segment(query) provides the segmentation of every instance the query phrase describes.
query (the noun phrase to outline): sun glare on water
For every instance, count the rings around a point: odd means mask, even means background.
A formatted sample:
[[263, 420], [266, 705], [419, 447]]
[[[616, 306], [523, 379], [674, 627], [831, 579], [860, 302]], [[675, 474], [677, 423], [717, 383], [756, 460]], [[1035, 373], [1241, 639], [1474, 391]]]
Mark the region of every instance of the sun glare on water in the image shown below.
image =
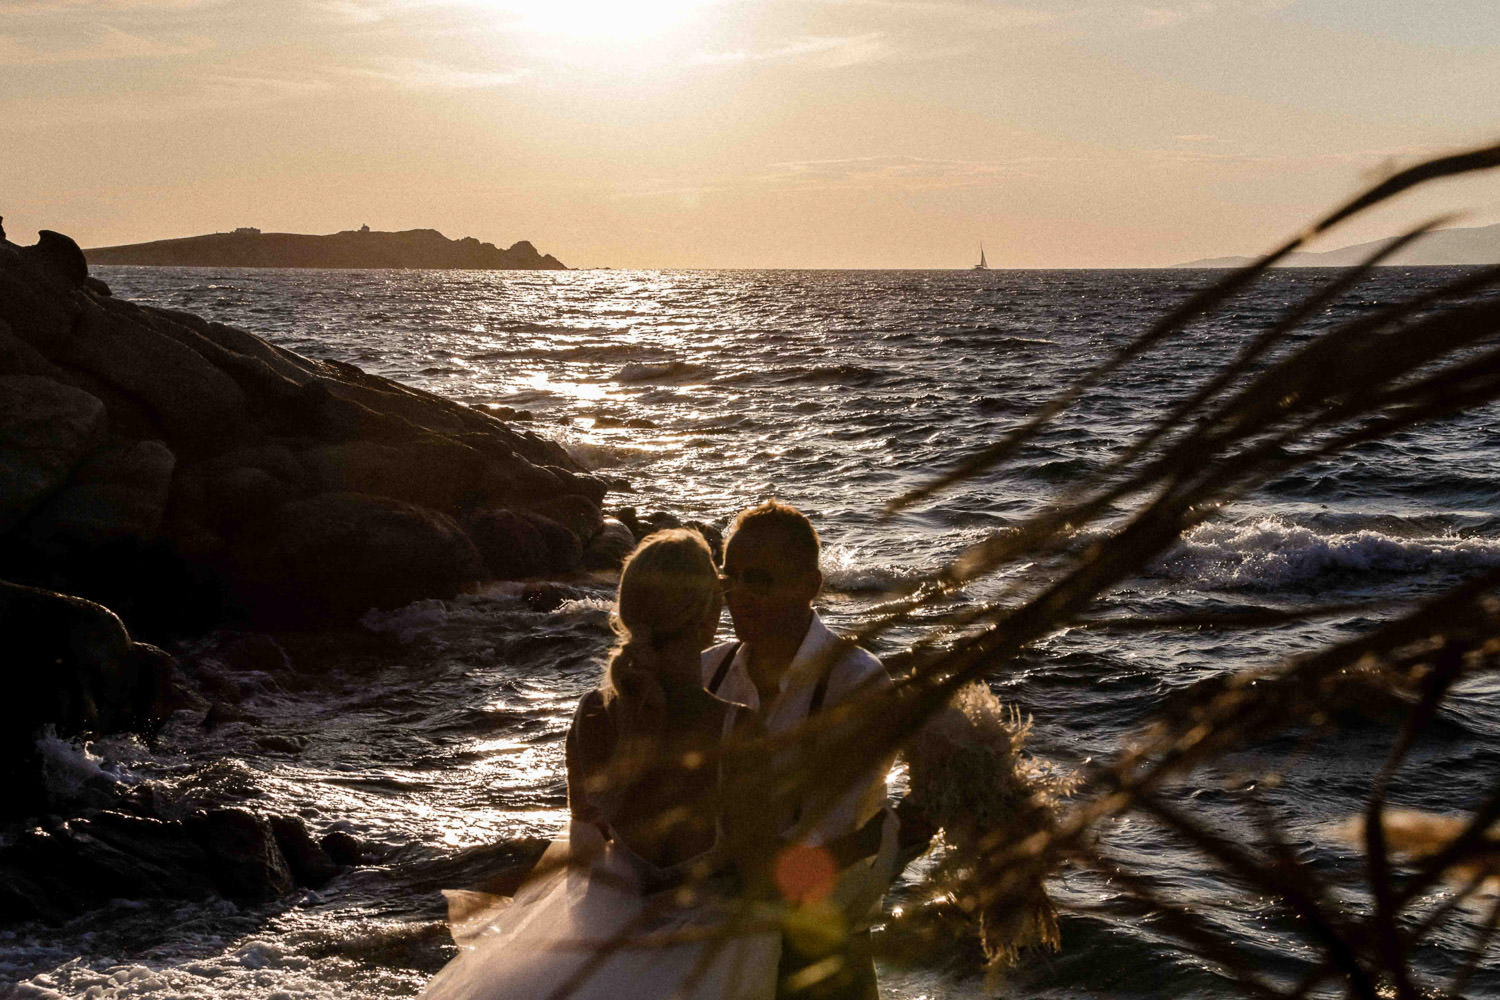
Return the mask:
[[525, 3], [504, 3], [504, 7], [515, 14], [518, 27], [562, 41], [600, 42], [624, 44], [636, 43], [661, 36], [684, 24], [714, 0], [705, 0], [552, 0], [539, 4], [529, 1]]

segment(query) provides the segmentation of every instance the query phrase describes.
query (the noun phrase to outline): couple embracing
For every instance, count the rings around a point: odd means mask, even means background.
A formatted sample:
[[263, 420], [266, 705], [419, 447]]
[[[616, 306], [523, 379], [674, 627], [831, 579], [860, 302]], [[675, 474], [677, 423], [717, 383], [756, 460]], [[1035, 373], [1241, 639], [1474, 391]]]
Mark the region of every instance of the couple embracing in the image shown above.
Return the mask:
[[[895, 868], [896, 820], [886, 801], [884, 780], [891, 758], [879, 753], [850, 768], [817, 760], [819, 741], [806, 736], [840, 704], [887, 692], [892, 684], [877, 658], [832, 634], [811, 607], [821, 585], [818, 536], [804, 514], [771, 500], [740, 514], [726, 537], [722, 577], [701, 535], [683, 529], [657, 533], [643, 541], [623, 567], [613, 625], [619, 637], [601, 687], [582, 698], [567, 738], [570, 838], [553, 846], [512, 902], [451, 923], [461, 953], [430, 982], [424, 996], [438, 1000], [538, 1000], [564, 996], [594, 1000], [869, 1000], [878, 996], [866, 927]], [[708, 648], [726, 603], [738, 640]]]

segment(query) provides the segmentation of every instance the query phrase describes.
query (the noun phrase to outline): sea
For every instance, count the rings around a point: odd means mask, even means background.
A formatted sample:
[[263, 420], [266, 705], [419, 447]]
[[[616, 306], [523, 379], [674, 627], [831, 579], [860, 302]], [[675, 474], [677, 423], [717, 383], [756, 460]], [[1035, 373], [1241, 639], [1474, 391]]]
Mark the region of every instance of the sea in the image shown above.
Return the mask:
[[[1092, 391], [1007, 464], [886, 518], [885, 504], [1004, 432], [1218, 273], [1194, 270], [908, 271], [388, 271], [96, 267], [117, 296], [231, 323], [306, 356], [337, 360], [499, 414], [563, 443], [580, 462], [621, 486], [605, 503], [725, 524], [740, 509], [774, 495], [805, 510], [824, 537], [822, 613], [834, 628], [855, 632], [964, 548], [1043, 509], [1106, 462], [1273, 318], [1331, 278], [1327, 270], [1281, 270]], [[123, 899], [65, 925], [0, 928], [0, 994], [21, 998], [134, 997], [372, 1000], [414, 996], [450, 953], [440, 889], [476, 883], [522, 839], [552, 837], [565, 826], [563, 739], [576, 699], [600, 680], [612, 581], [584, 575], [560, 606], [539, 611], [515, 583], [378, 612], [297, 648], [296, 683], [251, 672], [237, 678], [248, 720], [206, 730], [184, 711], [151, 742], [132, 735], [45, 743], [53, 790], [150, 785], [167, 800], [228, 803], [303, 817], [315, 834], [342, 829], [379, 848], [377, 860], [270, 905]], [[1064, 771], [1112, 758], [1172, 694], [1208, 677], [1269, 665], [1370, 629], [1399, 608], [1500, 564], [1500, 412], [1487, 406], [1282, 476], [1228, 506], [1098, 603], [1102, 615], [1276, 610], [1313, 602], [1378, 601], [1380, 609], [1252, 630], [1065, 631], [992, 668], [989, 686], [1031, 719], [1030, 751]], [[1063, 911], [1060, 952], [1030, 956], [996, 985], [950, 954], [921, 967], [880, 967], [883, 995], [894, 1000], [956, 1000], [986, 996], [1224, 997], [1236, 991], [1223, 972], [1175, 942], [1160, 918], [1096, 872], [1064, 870], [1048, 886]], [[1327, 878], [1348, 915], [1363, 912], [1360, 853], [1340, 835], [1390, 745], [1386, 726], [1350, 721], [1321, 732], [1281, 734], [1196, 774], [1172, 795], [1209, 825], [1245, 837], [1263, 810], [1278, 816], [1295, 855]], [[1242, 885], [1144, 819], [1128, 815], [1102, 832], [1115, 856], [1221, 932], [1273, 980], [1293, 983], [1316, 953], [1283, 905]], [[1483, 677], [1464, 684], [1400, 772], [1389, 797], [1397, 805], [1452, 814], [1474, 806], [1500, 772], [1500, 681]], [[1308, 329], [1325, 328], [1455, 278], [1457, 268], [1383, 268], [1320, 312]], [[1488, 910], [1465, 907], [1413, 957], [1423, 976], [1441, 977], [1459, 964]], [[922, 615], [873, 643], [876, 654], [893, 655], [926, 636]], [[1500, 998], [1500, 952], [1491, 949], [1467, 995]], [[980, 580], [951, 599], [961, 605], [996, 598], [1000, 584]], [[892, 905], [917, 893], [920, 866], [893, 887]]]

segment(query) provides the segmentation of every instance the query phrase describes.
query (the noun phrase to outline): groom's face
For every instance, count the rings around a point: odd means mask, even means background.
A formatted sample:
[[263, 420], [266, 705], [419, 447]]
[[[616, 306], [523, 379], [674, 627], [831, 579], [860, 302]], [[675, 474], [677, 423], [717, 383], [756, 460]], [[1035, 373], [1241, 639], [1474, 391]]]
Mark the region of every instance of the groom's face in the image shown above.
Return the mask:
[[725, 596], [737, 637], [748, 644], [778, 637], [798, 637], [806, 627], [808, 612], [821, 584], [821, 575], [815, 565], [809, 568], [789, 554], [786, 541], [774, 530], [742, 530], [731, 536], [724, 557]]

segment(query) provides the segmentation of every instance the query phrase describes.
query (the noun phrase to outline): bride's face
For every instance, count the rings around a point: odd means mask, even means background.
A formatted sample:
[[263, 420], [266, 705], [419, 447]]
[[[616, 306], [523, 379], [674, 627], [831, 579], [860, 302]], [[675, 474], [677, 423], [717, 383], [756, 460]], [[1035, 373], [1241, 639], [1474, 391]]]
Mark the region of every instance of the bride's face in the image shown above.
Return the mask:
[[712, 644], [720, 621], [723, 605], [723, 598], [721, 593], [716, 589], [699, 627], [698, 640], [698, 647], [701, 651]]

